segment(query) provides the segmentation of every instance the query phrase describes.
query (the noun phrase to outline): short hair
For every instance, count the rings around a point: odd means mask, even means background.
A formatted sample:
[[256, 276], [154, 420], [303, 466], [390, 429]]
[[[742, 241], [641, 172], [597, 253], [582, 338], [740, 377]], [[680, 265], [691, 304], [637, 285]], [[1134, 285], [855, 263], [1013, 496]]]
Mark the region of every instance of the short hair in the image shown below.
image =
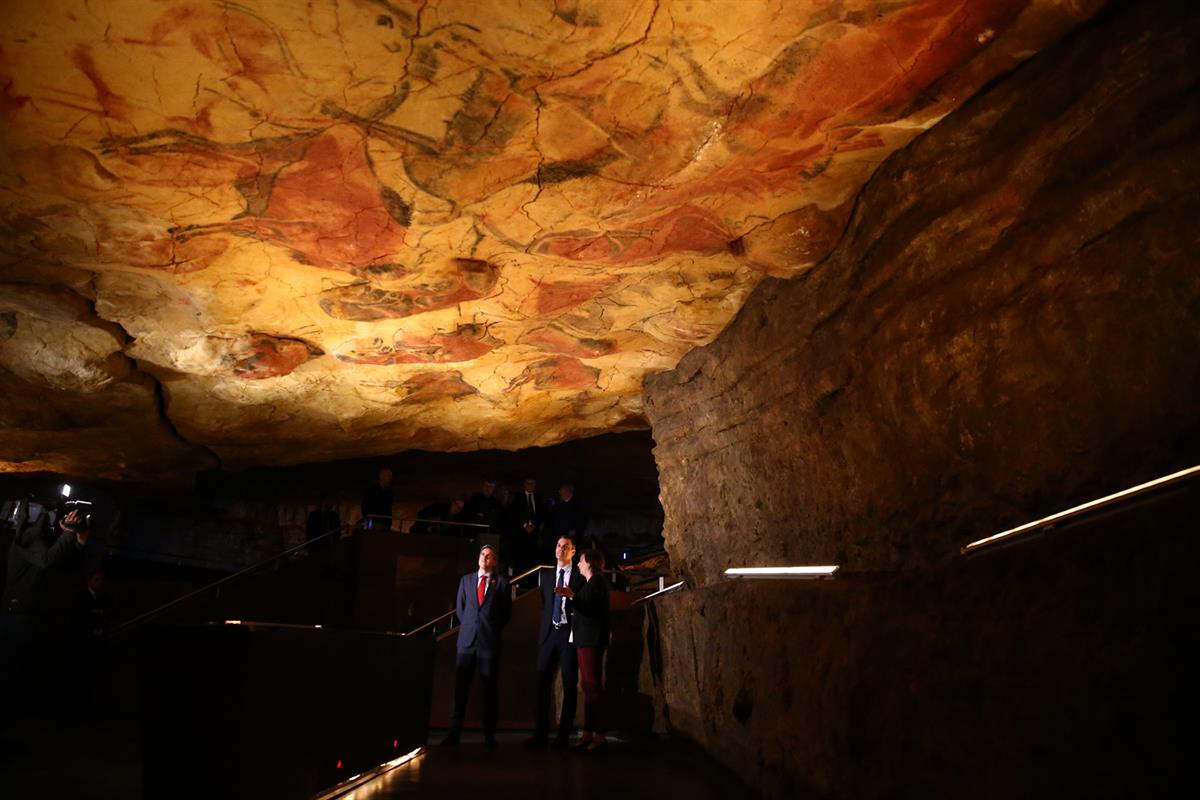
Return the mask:
[[581, 558], [586, 559], [590, 567], [594, 570], [603, 571], [605, 567], [605, 558], [603, 552], [597, 548], [590, 548], [582, 552]]
[[479, 552], [480, 556], [486, 550], [491, 550], [497, 554], [498, 557], [499, 553], [498, 548], [491, 544], [485, 544], [480, 548]]

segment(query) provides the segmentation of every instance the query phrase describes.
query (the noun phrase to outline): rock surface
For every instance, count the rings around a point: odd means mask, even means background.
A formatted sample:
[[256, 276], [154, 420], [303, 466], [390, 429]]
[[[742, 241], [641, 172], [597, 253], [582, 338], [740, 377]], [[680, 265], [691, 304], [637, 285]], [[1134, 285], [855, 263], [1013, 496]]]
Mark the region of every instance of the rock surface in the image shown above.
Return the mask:
[[[1192, 691], [1196, 491], [1167, 515], [1157, 505], [972, 561], [957, 557], [961, 544], [1200, 460], [1200, 274], [1195, 267], [1200, 206], [1200, 14], [1177, 3], [1127, 3], [990, 87], [884, 165], [863, 191], [843, 242], [820, 268], [791, 282], [764, 280], [716, 343], [687, 355], [676, 370], [648, 380], [646, 405], [656, 439], [667, 548], [691, 590], [658, 600], [648, 628], [660, 714], [672, 729], [701, 742], [771, 798], [1131, 797], [1164, 795], [1190, 762], [1190, 720], [1176, 708]], [[832, 563], [852, 572], [830, 584], [721, 582], [726, 566]]]
[[68, 288], [30, 285], [7, 285], [0, 297], [0, 359], [4, 384], [0, 394], [0, 423], [3, 427], [0, 472], [54, 472], [95, 477], [100, 480], [187, 487], [194, 470], [215, 465], [215, 461], [183, 440], [160, 416], [160, 389], [157, 383], [136, 369], [123, 351], [128, 340], [122, 329], [95, 316], [87, 302]]
[[[857, 192], [879, 163], [1001, 74], [1094, 13], [1101, 1], [1015, 0], [827, 3], [537, 2], [490, 7], [474, 2], [89, 2], [19, 0], [0, 11], [0, 214], [3, 281], [71, 286], [94, 307], [98, 332], [61, 344], [60, 365], [75, 359], [76, 341], [90, 354], [116, 325], [125, 335], [115, 350], [163, 385], [168, 423], [196, 448], [195, 459], [217, 454], [226, 467], [311, 461], [410, 449], [518, 448], [644, 425], [642, 380], [717, 335], [763, 275], [799, 275], [823, 258], [840, 236]], [[5, 353], [5, 370], [38, 379], [20, 388], [28, 405], [70, 404], [94, 376], [39, 373], [44, 337], [35, 352], [13, 343]], [[4, 425], [23, 431], [27, 446], [0, 445], [0, 469], [86, 468], [14, 410]], [[112, 431], [84, 431], [100, 468]], [[140, 425], [161, 425], [151, 404]]]
[[[1195, 670], [1193, 613], [1200, 591], [1190, 574], [1200, 552], [1190, 524], [1200, 510], [1200, 493], [1172, 513], [1121, 517], [1115, 529], [1086, 528], [982, 558], [899, 576], [818, 584], [763, 582], [715, 585], [664, 597], [656, 602], [658, 707], [670, 730], [698, 741], [771, 799], [904, 798], [931, 800], [1030, 798], [1113, 798], [1170, 796], [1188, 770], [1192, 724], [1179, 700], [1192, 695]], [[1154, 539], [1131, 549], [1150, 530]]]
[[647, 393], [673, 560], [698, 584], [713, 581], [727, 566], [775, 563], [837, 563], [850, 570], [902, 569], [945, 561], [966, 541], [1161, 474], [1184, 438], [1200, 429], [1200, 277], [1194, 265], [1200, 238], [1200, 114], [1197, 110], [1194, 18], [1172, 33], [1123, 18], [1131, 32], [1110, 25], [1021, 69], [892, 158], [864, 191], [842, 244], [820, 268], [792, 281], [765, 280], [717, 342], [684, 358], [677, 370], [650, 378]]

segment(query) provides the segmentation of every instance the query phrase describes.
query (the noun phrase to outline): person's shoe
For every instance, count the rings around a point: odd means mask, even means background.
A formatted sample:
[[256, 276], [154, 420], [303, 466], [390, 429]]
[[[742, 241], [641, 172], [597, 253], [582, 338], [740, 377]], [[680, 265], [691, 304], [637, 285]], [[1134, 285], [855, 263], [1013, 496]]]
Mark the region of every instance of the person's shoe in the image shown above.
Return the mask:
[[460, 737], [458, 731], [451, 731], [440, 741], [440, 746], [456, 746], [460, 744]]
[[538, 749], [547, 747], [549, 743], [548, 738], [544, 736], [539, 736], [535, 735], [524, 742], [524, 746], [528, 749]]
[[571, 747], [572, 752], [583, 752], [590, 746], [593, 740], [590, 738], [579, 738]]
[[607, 751], [607, 740], [593, 740], [588, 746], [582, 750], [582, 754], [587, 755], [592, 755], [604, 753]]

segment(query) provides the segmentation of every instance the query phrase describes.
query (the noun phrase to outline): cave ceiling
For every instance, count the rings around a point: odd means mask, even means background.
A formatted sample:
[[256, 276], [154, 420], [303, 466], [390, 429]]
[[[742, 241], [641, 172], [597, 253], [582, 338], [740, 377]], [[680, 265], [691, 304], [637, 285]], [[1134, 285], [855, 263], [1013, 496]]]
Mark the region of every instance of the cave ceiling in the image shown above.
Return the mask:
[[714, 339], [764, 276], [794, 276], [817, 265], [838, 241], [856, 195], [878, 165], [994, 79], [1094, 14], [1100, 0], [988, 0], [732, 2], [377, 0], [119, 1], [6, 0], [0, 13], [0, 356], [2, 360], [0, 471], [45, 471], [146, 480], [203, 467], [291, 463], [419, 449], [448, 451], [545, 445], [608, 431], [644, 428], [642, 380]]

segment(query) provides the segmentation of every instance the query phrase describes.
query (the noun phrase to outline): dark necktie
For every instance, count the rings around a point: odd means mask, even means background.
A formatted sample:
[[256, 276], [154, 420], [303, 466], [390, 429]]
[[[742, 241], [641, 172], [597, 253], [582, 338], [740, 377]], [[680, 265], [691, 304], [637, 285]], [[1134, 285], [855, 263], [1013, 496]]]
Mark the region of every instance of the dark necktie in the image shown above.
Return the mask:
[[529, 518], [529, 520], [532, 520], [536, 510], [535, 509], [534, 501], [532, 493], [527, 493], [527, 507]]
[[[561, 616], [563, 601], [562, 596], [555, 594], [555, 605], [552, 617], [552, 621], [555, 626], [561, 624]], [[564, 584], [565, 567], [558, 570], [558, 575], [556, 583], [556, 588], [561, 588]]]
[[477, 590], [477, 595], [478, 605], [482, 606], [484, 601], [487, 576], [482, 574], [479, 579], [479, 582]]

